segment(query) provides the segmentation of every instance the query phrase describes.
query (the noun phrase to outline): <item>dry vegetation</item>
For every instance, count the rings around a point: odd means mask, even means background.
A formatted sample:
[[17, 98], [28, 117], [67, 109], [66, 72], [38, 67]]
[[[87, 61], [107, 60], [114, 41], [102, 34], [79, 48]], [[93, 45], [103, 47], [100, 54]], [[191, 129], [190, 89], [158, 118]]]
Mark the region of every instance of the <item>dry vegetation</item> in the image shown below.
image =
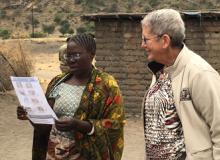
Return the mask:
[[1, 85], [0, 90], [9, 89], [13, 88], [12, 87], [10, 81], [10, 76], [29, 76], [31, 72], [32, 67], [30, 59], [27, 53], [24, 52], [22, 48], [22, 45], [18, 40], [16, 44], [16, 42], [11, 43], [9, 42], [4, 42], [0, 44], [0, 68], [1, 66], [0, 75], [0, 81]]
[[[0, 37], [7, 39], [8, 38], [23, 38], [32, 36], [33, 37], [57, 36], [68, 34], [72, 34], [78, 32], [92, 32], [94, 28], [94, 23], [90, 22], [85, 22], [81, 21], [80, 16], [86, 13], [99, 13], [128, 12], [132, 13], [137, 12], [146, 12], [154, 9], [163, 8], [174, 8], [180, 10], [214, 10], [219, 9], [220, 3], [217, 3], [218, 0], [188, 0], [184, 1], [180, 0], [168, 0], [164, 1], [156, 0], [113, 0], [109, 1], [103, 0], [63, 0], [65, 1], [55, 0], [51, 1], [49, 0], [45, 0], [41, 1], [37, 0], [22, 0], [18, 1], [10, 0], [0, 0]], [[35, 35], [32, 35], [32, 23], [34, 26]], [[33, 18], [32, 15], [32, 5], [33, 7]]]

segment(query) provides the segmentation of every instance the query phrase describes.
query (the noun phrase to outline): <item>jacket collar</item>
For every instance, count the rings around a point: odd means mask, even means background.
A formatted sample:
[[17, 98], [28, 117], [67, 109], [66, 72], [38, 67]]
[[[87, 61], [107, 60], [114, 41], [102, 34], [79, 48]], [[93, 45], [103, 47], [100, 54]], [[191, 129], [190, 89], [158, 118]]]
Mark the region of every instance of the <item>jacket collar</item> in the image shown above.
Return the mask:
[[186, 65], [190, 60], [190, 51], [185, 45], [185, 43], [182, 49], [178, 55], [173, 65], [168, 67], [166, 67], [164, 68], [164, 72], [168, 73], [171, 77], [172, 78], [176, 77], [184, 68]]
[[173, 65], [172, 66], [166, 67], [162, 64], [158, 63], [154, 61], [148, 63], [148, 67], [151, 71], [154, 75], [155, 74], [159, 71], [163, 69], [164, 69], [164, 72], [168, 73], [171, 77], [172, 78], [173, 78], [178, 75], [189, 61], [190, 57], [189, 53], [190, 51], [185, 45], [185, 43], [182, 49], [178, 55]]
[[164, 65], [160, 63], [153, 61], [152, 61], [147, 64], [148, 66], [148, 67], [153, 74], [155, 74], [164, 68]]

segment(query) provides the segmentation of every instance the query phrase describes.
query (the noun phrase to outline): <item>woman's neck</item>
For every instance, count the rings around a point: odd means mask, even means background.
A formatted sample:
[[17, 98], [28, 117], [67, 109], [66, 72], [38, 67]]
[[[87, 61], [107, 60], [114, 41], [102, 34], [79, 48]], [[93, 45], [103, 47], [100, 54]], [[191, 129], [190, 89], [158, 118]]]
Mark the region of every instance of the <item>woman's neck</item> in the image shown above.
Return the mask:
[[66, 81], [66, 83], [74, 85], [83, 85], [87, 84], [87, 83], [91, 76], [92, 72], [92, 67], [88, 70], [83, 72], [76, 74], [78, 73], [72, 74], [72, 75], [70, 79]]
[[173, 48], [171, 49], [170, 49], [167, 55], [166, 60], [163, 64], [166, 64], [164, 65], [168, 67], [171, 66], [175, 63], [175, 61], [179, 54], [181, 50], [180, 48]]

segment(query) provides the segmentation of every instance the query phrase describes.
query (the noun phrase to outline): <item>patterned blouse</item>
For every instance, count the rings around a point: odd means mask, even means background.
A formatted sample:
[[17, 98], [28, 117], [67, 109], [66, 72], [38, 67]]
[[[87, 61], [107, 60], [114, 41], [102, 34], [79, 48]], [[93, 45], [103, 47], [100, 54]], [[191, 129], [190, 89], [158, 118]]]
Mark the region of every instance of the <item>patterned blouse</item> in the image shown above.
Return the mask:
[[[77, 109], [79, 105], [82, 94], [85, 87], [86, 86], [74, 86], [64, 83], [60, 84], [54, 88], [54, 90], [50, 93], [49, 98], [53, 98], [55, 99], [55, 103], [53, 108], [56, 114], [59, 119], [72, 118]], [[73, 131], [65, 132], [58, 131], [55, 126], [52, 126], [52, 130], [51, 130], [48, 144], [47, 159], [48, 160], [64, 159], [67, 160], [75, 160], [79, 158], [80, 157], [80, 153], [75, 150], [75, 142], [74, 133]]]
[[[92, 74], [91, 78], [86, 85], [85, 89], [83, 91], [79, 105], [74, 114], [73, 118], [91, 122], [94, 127], [94, 133], [91, 135], [83, 134], [79, 132], [74, 132], [75, 146], [82, 157], [86, 160], [120, 160], [122, 156], [123, 149], [124, 143], [124, 134], [123, 130], [125, 122], [123, 101], [121, 93], [118, 85], [115, 79], [110, 75], [95, 68], [93, 68]], [[48, 147], [48, 140], [51, 132], [43, 132], [40, 130], [34, 129], [34, 134], [32, 160], [45, 160]], [[60, 84], [72, 76], [70, 73], [66, 73], [59, 75], [52, 80], [48, 86], [46, 96], [48, 99], [51, 92]]]
[[160, 72], [156, 75], [157, 79], [155, 84], [149, 89], [145, 99], [144, 108], [144, 128], [146, 147], [146, 155], [147, 159], [154, 160], [181, 160], [185, 158], [185, 149], [182, 125], [179, 118], [175, 107], [173, 94], [171, 84], [171, 80], [167, 74]]

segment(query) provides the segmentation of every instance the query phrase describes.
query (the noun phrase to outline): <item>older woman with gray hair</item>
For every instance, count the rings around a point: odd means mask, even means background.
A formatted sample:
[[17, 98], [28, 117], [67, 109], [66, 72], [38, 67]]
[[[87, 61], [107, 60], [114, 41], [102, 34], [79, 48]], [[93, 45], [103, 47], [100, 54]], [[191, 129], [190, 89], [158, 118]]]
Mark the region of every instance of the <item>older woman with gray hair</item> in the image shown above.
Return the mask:
[[220, 76], [204, 59], [186, 47], [183, 42], [185, 37], [185, 30], [184, 23], [178, 11], [171, 9], [162, 9], [151, 12], [145, 16], [142, 22], [142, 41], [141, 48], [146, 49], [149, 69], [153, 72], [153, 77], [151, 85], [145, 95], [143, 103], [144, 130], [146, 146], [146, 159], [154, 159], [181, 160], [185, 159], [190, 160], [207, 160], [220, 159], [220, 116], [218, 116], [220, 113]]

